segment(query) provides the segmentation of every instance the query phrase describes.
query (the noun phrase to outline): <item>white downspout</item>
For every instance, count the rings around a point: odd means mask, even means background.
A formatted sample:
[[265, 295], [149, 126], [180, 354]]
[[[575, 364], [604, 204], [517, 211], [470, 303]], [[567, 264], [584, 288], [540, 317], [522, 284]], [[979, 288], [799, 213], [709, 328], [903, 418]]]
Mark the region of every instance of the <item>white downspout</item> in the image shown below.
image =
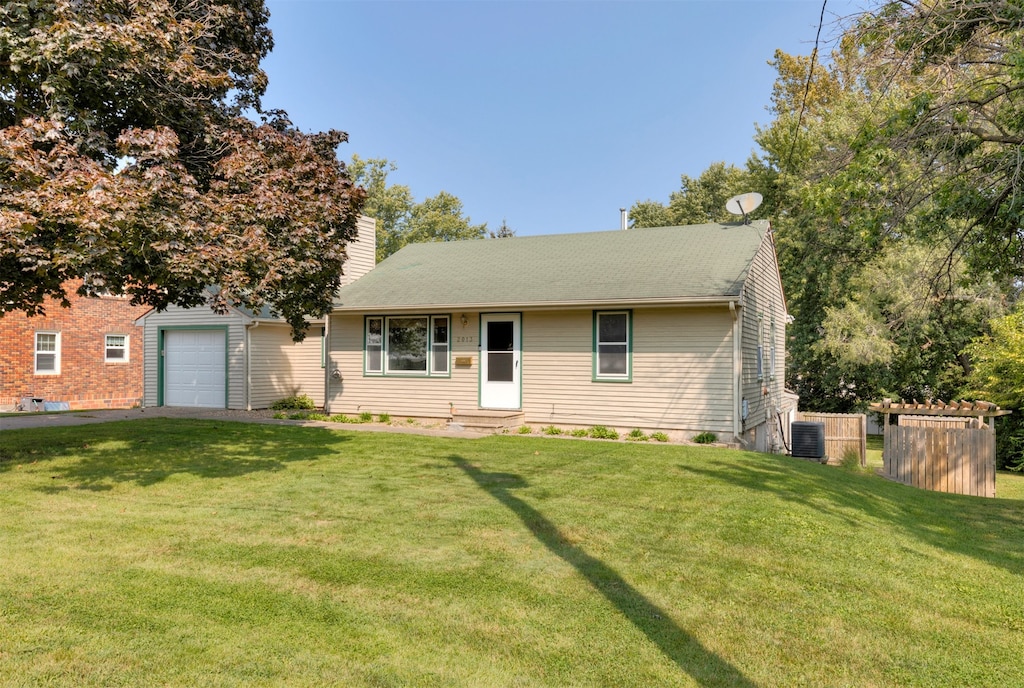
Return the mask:
[[251, 331], [259, 326], [259, 321], [253, 321], [246, 326], [245, 357], [246, 366], [245, 383], [245, 407], [247, 411], [251, 411], [251, 358], [252, 354], [251, 339]]
[[331, 353], [329, 324], [330, 320], [330, 313], [328, 312], [324, 317], [323, 345], [324, 349], [323, 359], [324, 377], [324, 411], [325, 415], [331, 415], [330, 408]]
[[733, 429], [734, 437], [739, 441], [742, 431], [742, 324], [738, 314], [735, 301], [729, 301], [729, 307], [733, 320], [733, 397], [734, 401], [733, 418]]

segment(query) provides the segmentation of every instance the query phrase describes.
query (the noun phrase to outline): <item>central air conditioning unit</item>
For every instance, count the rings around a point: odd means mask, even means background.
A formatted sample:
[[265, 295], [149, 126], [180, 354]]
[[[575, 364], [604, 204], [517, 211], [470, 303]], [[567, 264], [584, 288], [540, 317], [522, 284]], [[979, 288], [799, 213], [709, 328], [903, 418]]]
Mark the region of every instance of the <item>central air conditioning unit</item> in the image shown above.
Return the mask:
[[822, 460], [825, 456], [825, 446], [824, 423], [804, 421], [796, 421], [791, 424], [791, 435], [792, 445], [791, 456], [796, 457]]

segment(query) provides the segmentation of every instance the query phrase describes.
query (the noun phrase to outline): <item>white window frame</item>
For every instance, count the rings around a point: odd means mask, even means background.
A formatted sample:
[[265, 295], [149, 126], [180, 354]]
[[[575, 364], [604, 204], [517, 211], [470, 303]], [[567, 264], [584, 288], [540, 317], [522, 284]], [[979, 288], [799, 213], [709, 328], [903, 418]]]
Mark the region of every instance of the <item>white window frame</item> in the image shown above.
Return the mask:
[[[384, 375], [384, 360], [385, 350], [384, 343], [385, 331], [384, 318], [381, 316], [373, 316], [364, 318], [364, 375]], [[379, 323], [379, 332], [372, 336], [376, 338], [371, 341], [370, 322], [375, 322]], [[371, 364], [371, 359], [370, 355], [371, 351], [377, 354], [377, 364]]]
[[[452, 329], [450, 316], [446, 315], [430, 316], [429, 333], [429, 355], [428, 368], [430, 376], [450, 376], [450, 354]], [[446, 321], [445, 328], [445, 341], [438, 343], [437, 338], [437, 327], [440, 320]], [[444, 370], [437, 368], [443, 362]]]
[[[104, 337], [104, 363], [125, 363], [129, 362], [130, 356], [130, 335], [122, 334], [106, 334]], [[123, 338], [123, 344], [119, 346], [112, 346], [110, 340], [112, 337]], [[119, 358], [110, 356], [111, 350], [118, 350], [123, 351], [123, 357]]]
[[[598, 381], [631, 382], [632, 378], [632, 312], [628, 310], [616, 310], [612, 311], [594, 311], [594, 355], [593, 380]], [[624, 373], [601, 373], [602, 347], [609, 346], [621, 347], [625, 345], [625, 358], [626, 368]], [[620, 316], [625, 316], [625, 339], [618, 341], [601, 341], [601, 318], [607, 316]]]
[[[37, 375], [59, 375], [61, 371], [61, 333], [52, 331], [39, 331], [34, 333], [34, 373]], [[52, 355], [54, 364], [52, 369], [40, 369], [39, 364], [39, 359], [40, 355]], [[40, 336], [53, 337], [52, 344], [54, 348], [49, 349], [49, 341], [46, 348], [40, 348]]]
[[[438, 315], [411, 314], [388, 316], [368, 316], [364, 318], [364, 376], [416, 377], [442, 377], [446, 378], [451, 376], [451, 353], [452, 319], [450, 314]], [[391, 324], [394, 320], [425, 319], [427, 326], [426, 351], [424, 351], [426, 370], [392, 369], [389, 363], [389, 348]], [[437, 341], [436, 330], [442, 321], [446, 321], [446, 341]], [[379, 323], [380, 335], [371, 335], [371, 323]], [[372, 362], [371, 353], [378, 358], [376, 363]]]
[[[383, 334], [384, 351], [383, 362], [385, 375], [404, 376], [428, 376], [430, 371], [430, 317], [426, 315], [401, 315], [389, 316], [385, 318], [385, 326]], [[404, 320], [409, 321], [423, 321], [423, 327], [425, 331], [423, 355], [423, 370], [398, 368], [392, 368], [391, 358], [393, 353], [392, 348], [392, 322]]]

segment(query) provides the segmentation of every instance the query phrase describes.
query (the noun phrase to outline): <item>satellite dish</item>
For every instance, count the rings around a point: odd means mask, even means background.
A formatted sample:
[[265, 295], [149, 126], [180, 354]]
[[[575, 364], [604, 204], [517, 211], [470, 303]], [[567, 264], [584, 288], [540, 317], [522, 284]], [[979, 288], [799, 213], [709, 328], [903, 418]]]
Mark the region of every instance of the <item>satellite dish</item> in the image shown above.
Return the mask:
[[726, 201], [726, 210], [733, 215], [742, 215], [744, 224], [747, 224], [747, 214], [752, 212], [758, 208], [763, 201], [763, 196], [759, 193], [754, 192], [744, 193], [732, 197]]

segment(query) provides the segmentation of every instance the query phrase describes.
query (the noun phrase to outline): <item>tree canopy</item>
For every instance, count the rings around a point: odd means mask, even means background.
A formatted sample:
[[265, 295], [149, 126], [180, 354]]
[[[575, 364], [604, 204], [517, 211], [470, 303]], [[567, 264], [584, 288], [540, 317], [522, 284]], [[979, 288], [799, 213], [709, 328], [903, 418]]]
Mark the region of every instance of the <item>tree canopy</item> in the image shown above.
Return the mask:
[[765, 196], [759, 215], [772, 220], [789, 310], [796, 320], [788, 329], [788, 385], [800, 394], [803, 407], [825, 411], [852, 411], [881, 396], [910, 398], [953, 397], [969, 390], [977, 350], [967, 346], [1017, 301], [1024, 278], [1024, 175], [1020, 174], [1024, 140], [1024, 5], [1000, 0], [905, 0], [878, 3], [873, 9], [851, 18], [826, 59], [777, 52], [772, 62], [778, 74], [770, 106], [771, 121], [756, 128], [757, 151], [742, 170], [716, 162], [695, 179], [685, 176], [666, 206], [654, 200], [635, 204], [632, 213], [636, 227], [709, 220], [731, 193], [756, 190]]
[[288, 320], [299, 338], [307, 318], [328, 312], [365, 195], [352, 182], [335, 150], [347, 137], [340, 130], [308, 135], [293, 128], [284, 112], [263, 112], [261, 102], [268, 81], [259, 64], [273, 46], [263, 0], [155, 0], [147, 2], [57, 0], [45, 3], [9, 3], [0, 8], [0, 314], [10, 310], [40, 313], [49, 297], [67, 304], [66, 283], [75, 277], [84, 280], [80, 293], [110, 291], [128, 294], [134, 302], [164, 308], [169, 305], [194, 306], [209, 302], [219, 311], [231, 304], [257, 309], [266, 303]]
[[[388, 184], [387, 175], [397, 169], [397, 165], [385, 159], [363, 158], [354, 154], [348, 166], [355, 181], [368, 191], [365, 213], [377, 220], [377, 261], [381, 261], [407, 244], [428, 242], [487, 238], [488, 234], [486, 223], [474, 225], [469, 217], [464, 215], [462, 201], [445, 190], [417, 204], [408, 185]], [[511, 236], [515, 233], [504, 223], [494, 236], [499, 237]]]
[[727, 198], [750, 190], [749, 172], [723, 162], [714, 162], [696, 178], [682, 174], [680, 190], [672, 193], [667, 206], [653, 200], [638, 202], [632, 206], [629, 214], [633, 227], [639, 228], [735, 221], [735, 217], [725, 210]]

